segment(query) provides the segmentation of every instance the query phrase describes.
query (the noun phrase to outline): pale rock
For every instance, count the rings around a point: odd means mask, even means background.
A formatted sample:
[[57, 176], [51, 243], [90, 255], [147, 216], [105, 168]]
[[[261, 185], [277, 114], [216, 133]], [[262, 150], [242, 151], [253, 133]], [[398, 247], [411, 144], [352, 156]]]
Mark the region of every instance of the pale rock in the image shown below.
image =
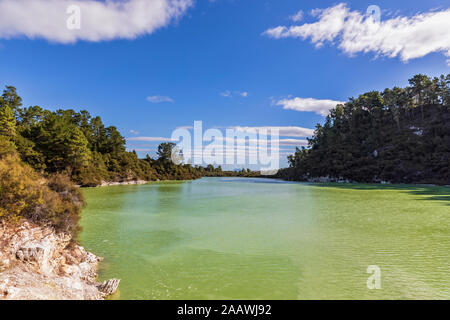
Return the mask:
[[70, 234], [57, 234], [52, 228], [36, 226], [28, 222], [24, 222], [19, 226], [0, 224], [0, 299], [49, 300], [94, 300], [103, 299], [117, 289], [119, 282], [116, 278], [101, 284], [97, 282], [97, 275], [96, 271], [98, 263], [102, 259], [93, 254], [85, 251], [83, 247], [71, 242]]

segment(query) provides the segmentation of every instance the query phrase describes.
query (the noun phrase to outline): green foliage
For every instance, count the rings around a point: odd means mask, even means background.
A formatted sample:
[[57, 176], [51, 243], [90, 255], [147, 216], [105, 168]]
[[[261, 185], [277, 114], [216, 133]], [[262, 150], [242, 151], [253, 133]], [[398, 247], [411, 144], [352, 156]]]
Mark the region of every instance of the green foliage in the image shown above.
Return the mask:
[[47, 180], [34, 171], [30, 166], [20, 163], [18, 156], [15, 154], [6, 154], [1, 157], [0, 162], [0, 219], [10, 222], [17, 222], [22, 219], [26, 219], [38, 224], [45, 225], [50, 225], [54, 227], [59, 231], [69, 233], [75, 236], [79, 229], [78, 224], [79, 214], [84, 202], [80, 191], [74, 187], [69, 178], [61, 175], [53, 176]]
[[12, 86], [6, 86], [4, 91], [0, 100], [0, 107], [9, 106], [15, 115], [19, 114], [19, 109], [22, 105], [22, 100], [20, 96], [19, 97], [16, 91], [16, 88]]
[[171, 142], [169, 143], [161, 143], [158, 147], [157, 155], [158, 155], [159, 160], [164, 161], [170, 161], [171, 159], [173, 150], [176, 145], [176, 144]]
[[9, 106], [8, 104], [4, 104], [4, 105], [0, 107], [0, 135], [1, 135], [9, 137], [14, 137], [16, 133], [16, 120], [14, 116], [14, 114], [12, 110]]
[[[149, 157], [145, 159], [138, 159], [136, 152], [127, 152], [125, 146], [125, 140], [115, 126], [106, 127], [99, 116], [93, 117], [85, 110], [78, 112], [71, 109], [52, 112], [37, 106], [31, 106], [27, 108], [21, 108], [21, 99], [18, 95], [15, 88], [7, 86], [0, 100], [0, 120], [2, 133], [5, 139], [9, 139], [23, 161], [38, 171], [49, 174], [54, 173], [67, 173], [73, 181], [82, 186], [97, 186], [104, 181], [157, 180], [185, 180], [196, 179], [206, 175], [211, 176], [238, 175], [234, 172], [224, 173], [210, 165], [207, 170], [189, 165], [174, 164], [171, 160], [176, 145], [170, 142], [159, 145], [157, 154], [159, 159], [154, 160]], [[249, 175], [248, 171], [239, 175]], [[182, 160], [182, 153], [178, 155]]]
[[8, 155], [14, 155], [16, 154], [16, 150], [15, 146], [8, 137], [2, 136], [0, 134], [0, 159]]
[[35, 169], [42, 172], [46, 169], [45, 159], [44, 155], [36, 150], [35, 143], [28, 139], [20, 135], [16, 135], [14, 139], [14, 143], [21, 158], [25, 162]]
[[323, 126], [317, 125], [314, 135], [309, 141], [309, 147], [296, 150], [295, 154], [287, 158], [291, 167], [279, 171], [278, 177], [291, 180], [306, 180], [317, 177], [328, 177], [335, 180], [348, 180], [362, 182], [375, 182], [388, 181], [402, 183], [429, 183], [450, 184], [450, 75], [431, 79], [423, 75], [417, 75], [409, 80], [410, 86], [404, 89], [400, 88], [386, 89], [382, 92], [373, 91], [360, 95], [357, 99], [351, 98], [346, 104], [336, 106], [327, 117]]

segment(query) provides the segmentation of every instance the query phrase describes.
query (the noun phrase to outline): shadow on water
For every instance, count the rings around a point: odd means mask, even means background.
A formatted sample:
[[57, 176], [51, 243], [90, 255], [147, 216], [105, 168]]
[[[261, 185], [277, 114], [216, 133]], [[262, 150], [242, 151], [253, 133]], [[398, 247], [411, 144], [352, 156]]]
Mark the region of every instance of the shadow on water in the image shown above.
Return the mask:
[[318, 184], [320, 183], [315, 183], [310, 185], [323, 188], [332, 188], [354, 190], [368, 191], [373, 190], [394, 190], [407, 193], [414, 195], [421, 196], [425, 196], [415, 199], [418, 200], [431, 200], [440, 201], [444, 202], [447, 206], [450, 206], [450, 187], [448, 186], [415, 185], [404, 185], [394, 184], [390, 185], [374, 184], [352, 184], [330, 183]]

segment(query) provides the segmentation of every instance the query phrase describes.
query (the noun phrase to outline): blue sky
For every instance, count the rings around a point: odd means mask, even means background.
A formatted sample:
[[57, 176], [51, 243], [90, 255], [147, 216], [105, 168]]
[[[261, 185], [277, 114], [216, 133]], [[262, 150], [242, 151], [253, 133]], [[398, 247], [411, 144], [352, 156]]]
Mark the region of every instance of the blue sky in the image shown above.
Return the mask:
[[[416, 52], [406, 48], [395, 56], [389, 53], [379, 54], [386, 50], [350, 53], [339, 47], [339, 37], [326, 41], [319, 48], [311, 41], [312, 33], [301, 39], [290, 32], [280, 36], [271, 36], [263, 32], [279, 26], [289, 27], [317, 22], [320, 18], [310, 15], [311, 10], [331, 8], [341, 3], [332, 1], [266, 0], [198, 0], [190, 4], [177, 16], [146, 32], [140, 32], [136, 35], [109, 38], [65, 40], [63, 32], [60, 38], [52, 38], [52, 34], [58, 34], [58, 30], [40, 30], [41, 25], [27, 29], [22, 22], [0, 22], [0, 85], [15, 85], [24, 101], [24, 105], [37, 105], [54, 110], [60, 108], [86, 109], [93, 115], [100, 115], [107, 125], [115, 125], [127, 137], [169, 137], [176, 127], [193, 125], [194, 120], [203, 120], [203, 127], [264, 126], [313, 128], [325, 118], [312, 106], [309, 111], [285, 110], [281, 101], [294, 101], [295, 97], [322, 100], [344, 101], [368, 90], [382, 90], [387, 87], [407, 85], [407, 79], [418, 72], [434, 76], [449, 72], [448, 60], [450, 55], [449, 30], [444, 24], [441, 29], [430, 27], [429, 32], [448, 38], [442, 43], [417, 43], [430, 48], [435, 44], [437, 49], [415, 57]], [[375, 4], [381, 8], [381, 22], [400, 16], [410, 18], [425, 13], [449, 12], [449, 1], [411, 1], [345, 1], [345, 6], [349, 11], [364, 14], [368, 6]], [[6, 16], [11, 5], [32, 0], [0, 0], [0, 6], [4, 5], [0, 20]], [[129, 141], [130, 148], [144, 149], [157, 142], [143, 142]], [[290, 18], [301, 10], [302, 20], [294, 21]], [[153, 152], [141, 151], [140, 156]], [[429, 18], [439, 22], [438, 16]], [[52, 17], [34, 17], [48, 20]], [[286, 150], [295, 148], [287, 145]]]

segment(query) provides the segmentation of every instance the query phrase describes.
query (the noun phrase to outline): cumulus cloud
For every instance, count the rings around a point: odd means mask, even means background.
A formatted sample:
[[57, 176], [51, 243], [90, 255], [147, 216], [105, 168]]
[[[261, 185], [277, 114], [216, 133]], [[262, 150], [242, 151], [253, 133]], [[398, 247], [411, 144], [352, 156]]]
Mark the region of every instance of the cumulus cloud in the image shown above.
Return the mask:
[[[0, 38], [8, 39], [16, 37], [39, 38], [59, 43], [74, 43], [81, 40], [94, 42], [118, 39], [133, 39], [139, 36], [152, 33], [156, 30], [165, 26], [185, 13], [188, 8], [192, 6], [194, 0], [122, 0], [118, 1], [108, 0], [102, 2], [94, 0], [0, 0]], [[75, 6], [80, 9], [80, 28], [68, 28], [68, 21], [75, 11], [67, 10]]]
[[148, 98], [147, 96], [147, 101], [151, 102], [152, 103], [160, 103], [165, 102], [174, 103], [174, 100], [171, 98], [167, 96], [149, 96]]
[[267, 131], [269, 135], [271, 130], [278, 130], [279, 134], [279, 136], [290, 137], [309, 137], [313, 135], [314, 131], [314, 129], [310, 129], [306, 128], [291, 126], [267, 126], [263, 127], [232, 127], [237, 131], [241, 131], [246, 132], [250, 131], [255, 130], [259, 132], [262, 130], [267, 130]]
[[345, 53], [351, 55], [362, 52], [366, 53], [371, 52], [378, 56], [384, 56], [392, 58], [399, 57], [404, 62], [427, 55], [434, 52], [440, 52], [450, 58], [450, 9], [422, 13], [409, 17], [398, 16], [382, 21], [378, 21], [373, 16], [357, 11], [351, 11], [346, 4], [342, 3], [326, 9], [317, 9], [312, 12], [317, 19], [315, 23], [307, 23], [291, 27], [281, 26], [266, 30], [264, 34], [275, 39], [284, 38], [293, 38], [310, 39], [318, 48], [327, 42], [338, 45], [339, 49]]
[[297, 97], [289, 99], [283, 99], [276, 102], [275, 105], [280, 106], [287, 110], [303, 111], [307, 111], [314, 112], [319, 115], [326, 116], [332, 108], [339, 104], [343, 104], [344, 102], [337, 101], [325, 99], [323, 100], [311, 98], [302, 98]]

